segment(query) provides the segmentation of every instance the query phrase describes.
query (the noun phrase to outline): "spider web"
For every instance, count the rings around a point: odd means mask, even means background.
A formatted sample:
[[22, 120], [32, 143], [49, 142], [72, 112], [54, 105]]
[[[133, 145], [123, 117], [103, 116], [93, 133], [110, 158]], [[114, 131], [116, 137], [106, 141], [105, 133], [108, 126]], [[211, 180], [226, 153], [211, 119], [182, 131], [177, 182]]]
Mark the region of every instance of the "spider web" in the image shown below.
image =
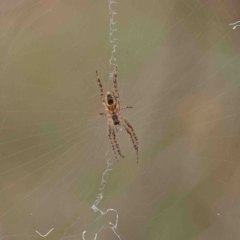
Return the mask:
[[[214, 0], [148, 0], [83, 1], [65, 0], [2, 0], [0, 4], [0, 127], [0, 240], [62, 239], [113, 239], [184, 240], [188, 239], [207, 240], [239, 239], [240, 196], [239, 159], [240, 129], [238, 108], [240, 100], [239, 81], [240, 28], [238, 28], [240, 17], [240, 1]], [[121, 151], [126, 156], [117, 163], [111, 151], [107, 135], [107, 122], [105, 117], [97, 114], [103, 111], [95, 71], [98, 70], [104, 90], [112, 90], [112, 73], [114, 64], [118, 65], [119, 73], [118, 84], [121, 106], [129, 105], [135, 108], [124, 110], [123, 115], [132, 124], [139, 139], [139, 164], [136, 164], [136, 155], [128, 134], [119, 128], [118, 140]]]

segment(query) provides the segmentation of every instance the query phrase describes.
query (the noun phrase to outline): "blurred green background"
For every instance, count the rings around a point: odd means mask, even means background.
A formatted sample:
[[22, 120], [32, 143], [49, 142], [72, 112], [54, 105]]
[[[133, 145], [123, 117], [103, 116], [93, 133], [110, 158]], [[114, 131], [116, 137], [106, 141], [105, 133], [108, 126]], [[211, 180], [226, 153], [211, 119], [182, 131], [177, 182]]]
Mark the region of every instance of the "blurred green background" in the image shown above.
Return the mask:
[[[98, 239], [119, 239], [109, 224], [116, 222], [116, 215], [112, 210], [102, 216], [99, 212], [95, 213], [91, 208], [99, 193], [104, 195], [98, 206], [99, 210], [115, 209], [118, 214], [118, 224], [116, 230], [121, 239], [174, 240], [230, 240], [240, 239], [240, 176], [239, 171], [240, 121], [239, 117], [240, 87], [240, 27], [233, 30], [229, 24], [240, 20], [240, 2], [236, 0], [227, 1], [219, 0], [118, 0], [110, 6], [108, 1], [88, 0], [11, 0], [0, 0], [0, 7], [0, 226], [0, 240], [43, 239], [36, 231], [44, 235], [54, 228], [45, 239], [82, 239], [82, 233], [86, 230], [85, 239], [92, 239], [97, 235]], [[132, 124], [139, 139], [139, 164], [136, 164], [136, 155], [128, 134], [124, 131], [118, 131], [118, 143], [125, 158], [116, 163], [107, 135], [107, 119], [97, 114], [104, 111], [100, 98], [100, 93], [94, 72], [98, 70], [105, 91], [111, 91], [113, 86], [109, 76], [114, 67], [109, 62], [111, 56], [115, 57], [119, 72], [118, 84], [121, 106], [130, 105], [134, 109], [126, 109], [122, 114]], [[110, 21], [109, 6], [115, 11], [114, 20], [116, 51], [112, 56], [113, 45], [110, 41]], [[107, 166], [107, 159], [112, 164], [107, 175], [104, 189], [100, 190], [103, 173]]]

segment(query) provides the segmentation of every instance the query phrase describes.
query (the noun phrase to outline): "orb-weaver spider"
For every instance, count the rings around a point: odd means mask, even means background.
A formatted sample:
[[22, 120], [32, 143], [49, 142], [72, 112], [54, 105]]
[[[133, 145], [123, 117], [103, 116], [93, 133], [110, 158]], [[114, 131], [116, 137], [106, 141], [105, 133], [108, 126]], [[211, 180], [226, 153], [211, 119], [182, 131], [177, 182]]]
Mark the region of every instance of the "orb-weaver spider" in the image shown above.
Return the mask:
[[119, 97], [119, 95], [117, 87], [117, 66], [115, 67], [114, 78], [114, 90], [113, 92], [107, 91], [105, 95], [103, 92], [103, 88], [97, 71], [96, 72], [97, 81], [98, 81], [100, 89], [100, 95], [101, 99], [106, 111], [106, 113], [100, 113], [100, 115], [103, 115], [108, 117], [108, 135], [112, 148], [113, 151], [117, 161], [118, 161], [117, 155], [116, 152], [117, 151], [119, 155], [123, 158], [124, 158], [119, 148], [116, 137], [116, 132], [117, 130], [116, 125], [119, 125], [124, 127], [127, 132], [130, 136], [131, 140], [136, 151], [137, 157], [137, 164], [138, 162], [138, 140], [133, 128], [129, 122], [121, 116], [121, 110], [125, 109], [126, 108], [132, 108], [131, 106], [127, 106], [120, 108]]

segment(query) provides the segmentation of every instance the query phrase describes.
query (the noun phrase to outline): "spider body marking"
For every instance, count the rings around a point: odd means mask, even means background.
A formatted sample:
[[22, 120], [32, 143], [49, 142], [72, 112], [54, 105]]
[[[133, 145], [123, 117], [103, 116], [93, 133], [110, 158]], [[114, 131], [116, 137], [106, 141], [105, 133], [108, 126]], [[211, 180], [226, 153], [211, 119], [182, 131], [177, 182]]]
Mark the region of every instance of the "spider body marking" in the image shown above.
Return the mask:
[[138, 140], [133, 128], [129, 122], [121, 116], [121, 110], [125, 109], [126, 108], [132, 108], [131, 106], [127, 106], [120, 108], [119, 97], [119, 95], [117, 87], [117, 65], [115, 68], [114, 79], [113, 84], [114, 82], [114, 90], [113, 92], [107, 91], [105, 95], [103, 92], [103, 88], [97, 71], [96, 72], [97, 82], [98, 80], [100, 91], [100, 96], [105, 109], [106, 113], [100, 113], [100, 115], [103, 115], [108, 117], [108, 135], [112, 148], [112, 149], [117, 161], [119, 161], [118, 160], [117, 156], [116, 151], [120, 157], [124, 158], [124, 157], [121, 153], [118, 143], [117, 144], [116, 133], [117, 130], [116, 125], [118, 125], [123, 126], [126, 131], [129, 135], [133, 145], [136, 151], [137, 157], [137, 164], [138, 162]]
[[114, 93], [108, 91], [105, 95], [104, 102], [105, 104], [103, 105], [106, 105], [109, 111], [114, 111], [116, 109], [117, 101], [116, 97], [115, 97]]

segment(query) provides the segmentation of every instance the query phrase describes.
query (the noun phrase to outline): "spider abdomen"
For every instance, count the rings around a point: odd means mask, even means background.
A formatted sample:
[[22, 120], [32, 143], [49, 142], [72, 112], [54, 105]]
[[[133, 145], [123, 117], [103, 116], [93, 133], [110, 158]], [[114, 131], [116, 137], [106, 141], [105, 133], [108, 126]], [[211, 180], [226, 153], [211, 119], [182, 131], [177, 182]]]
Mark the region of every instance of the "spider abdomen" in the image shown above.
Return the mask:
[[112, 117], [114, 124], [117, 125], [119, 124], [119, 120], [117, 115], [115, 114], [113, 114]]

